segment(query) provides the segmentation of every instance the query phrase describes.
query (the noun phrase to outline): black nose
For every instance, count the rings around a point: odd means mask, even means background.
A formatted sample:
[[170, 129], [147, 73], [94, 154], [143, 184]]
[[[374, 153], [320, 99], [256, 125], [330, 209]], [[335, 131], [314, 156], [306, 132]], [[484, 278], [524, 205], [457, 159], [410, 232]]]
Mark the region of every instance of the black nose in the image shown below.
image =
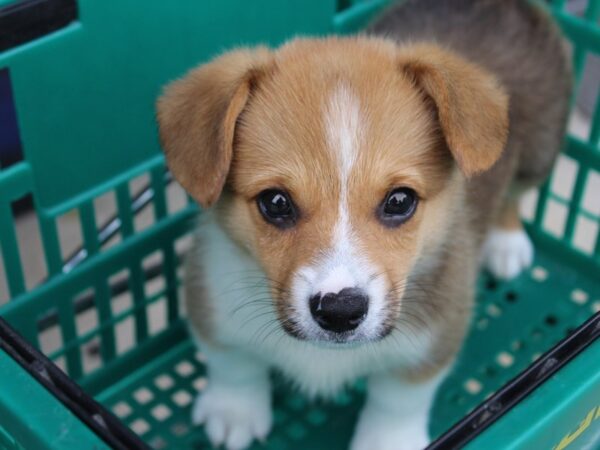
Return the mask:
[[318, 294], [310, 298], [309, 302], [312, 315], [321, 328], [326, 330], [340, 333], [353, 330], [363, 321], [366, 316], [368, 309], [368, 297], [361, 289], [355, 288], [346, 288], [335, 294], [331, 292], [323, 296]]

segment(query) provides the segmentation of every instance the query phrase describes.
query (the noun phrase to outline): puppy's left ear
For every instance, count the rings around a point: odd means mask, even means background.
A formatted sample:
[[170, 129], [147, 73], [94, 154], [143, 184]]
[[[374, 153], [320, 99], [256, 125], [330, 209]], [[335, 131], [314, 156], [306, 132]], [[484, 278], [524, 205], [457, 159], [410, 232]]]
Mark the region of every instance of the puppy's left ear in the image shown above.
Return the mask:
[[402, 48], [400, 52], [400, 66], [405, 75], [435, 104], [440, 125], [448, 146], [461, 171], [468, 177], [487, 170], [500, 158], [506, 144], [509, 123], [508, 114], [508, 95], [491, 74], [453, 53], [431, 44], [420, 44]]
[[202, 66], [193, 70], [181, 79], [169, 84], [157, 103], [157, 115], [161, 144], [165, 153], [168, 165], [174, 176], [189, 193], [204, 207], [209, 207], [219, 198], [227, 177], [232, 159], [236, 123], [250, 96], [253, 87], [271, 61], [270, 53], [264, 46], [253, 49], [242, 49], [225, 54]]

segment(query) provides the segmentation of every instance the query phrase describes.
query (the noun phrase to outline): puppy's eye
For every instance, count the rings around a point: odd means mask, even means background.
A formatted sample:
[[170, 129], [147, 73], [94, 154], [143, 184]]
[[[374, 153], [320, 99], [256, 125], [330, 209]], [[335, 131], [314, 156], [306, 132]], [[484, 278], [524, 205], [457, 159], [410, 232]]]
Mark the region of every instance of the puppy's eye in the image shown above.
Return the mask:
[[280, 228], [289, 228], [295, 224], [297, 217], [296, 209], [289, 195], [282, 190], [270, 189], [260, 193], [257, 198], [257, 202], [259, 210], [267, 222], [268, 222]]
[[416, 209], [418, 201], [418, 197], [415, 191], [406, 187], [402, 187], [394, 189], [387, 194], [383, 202], [378, 210], [378, 214], [380, 219], [384, 225], [392, 227], [398, 226], [408, 220], [414, 213]]

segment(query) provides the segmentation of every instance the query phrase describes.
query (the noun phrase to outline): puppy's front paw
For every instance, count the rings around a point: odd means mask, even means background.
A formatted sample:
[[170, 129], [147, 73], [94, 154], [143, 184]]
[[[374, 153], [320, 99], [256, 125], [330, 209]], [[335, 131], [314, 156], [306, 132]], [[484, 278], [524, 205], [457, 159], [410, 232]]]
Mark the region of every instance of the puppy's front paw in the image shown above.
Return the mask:
[[197, 425], [204, 424], [206, 433], [213, 446], [217, 447], [223, 444], [229, 450], [241, 450], [247, 448], [254, 439], [264, 440], [271, 429], [272, 421], [271, 401], [270, 390], [268, 385], [250, 383], [244, 386], [220, 385], [217, 381], [211, 385], [210, 381], [207, 388], [196, 400], [193, 407], [192, 418], [193, 423]]
[[421, 420], [421, 417], [414, 417], [409, 420], [402, 420], [392, 414], [387, 413], [383, 411], [376, 411], [371, 408], [367, 408], [362, 413], [358, 423], [350, 446], [350, 450], [423, 450], [429, 443], [426, 420]]
[[514, 278], [533, 263], [534, 248], [527, 234], [522, 230], [505, 231], [507, 230], [492, 229], [484, 244], [482, 258], [485, 266], [496, 278], [508, 280]]

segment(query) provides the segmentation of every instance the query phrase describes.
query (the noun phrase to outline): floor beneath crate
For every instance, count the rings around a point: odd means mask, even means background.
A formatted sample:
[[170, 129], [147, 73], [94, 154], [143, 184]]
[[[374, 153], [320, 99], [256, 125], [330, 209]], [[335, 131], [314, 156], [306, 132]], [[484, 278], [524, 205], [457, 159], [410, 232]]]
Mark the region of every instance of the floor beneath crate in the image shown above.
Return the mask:
[[[569, 268], [562, 267], [540, 252], [532, 269], [514, 282], [501, 284], [484, 275], [479, 279], [479, 294], [472, 329], [456, 368], [439, 391], [432, 417], [432, 434], [437, 436], [506, 382], [525, 368], [543, 352], [600, 309], [600, 284]], [[190, 426], [190, 410], [194, 397], [207, 386], [202, 356], [187, 338], [140, 366], [117, 384], [96, 396], [155, 449], [199, 449], [210, 448], [201, 428]], [[255, 444], [254, 449], [292, 450], [309, 449], [341, 450], [347, 448], [357, 414], [364, 397], [364, 389], [362, 384], [329, 403], [311, 403], [276, 379], [274, 429], [265, 445]]]

